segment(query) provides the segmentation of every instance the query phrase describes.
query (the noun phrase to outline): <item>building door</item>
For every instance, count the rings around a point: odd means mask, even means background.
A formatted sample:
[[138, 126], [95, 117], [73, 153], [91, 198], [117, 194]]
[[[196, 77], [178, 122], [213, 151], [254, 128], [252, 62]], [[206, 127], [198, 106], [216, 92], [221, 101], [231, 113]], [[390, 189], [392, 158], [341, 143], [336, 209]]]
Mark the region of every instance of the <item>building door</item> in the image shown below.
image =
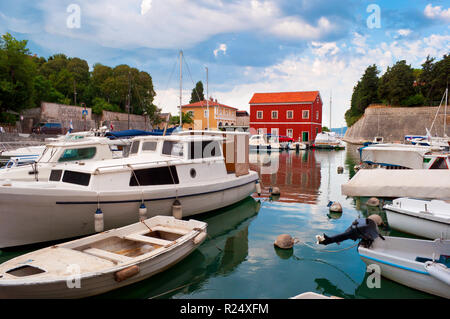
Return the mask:
[[304, 142], [308, 142], [309, 140], [309, 132], [302, 132], [302, 141]]

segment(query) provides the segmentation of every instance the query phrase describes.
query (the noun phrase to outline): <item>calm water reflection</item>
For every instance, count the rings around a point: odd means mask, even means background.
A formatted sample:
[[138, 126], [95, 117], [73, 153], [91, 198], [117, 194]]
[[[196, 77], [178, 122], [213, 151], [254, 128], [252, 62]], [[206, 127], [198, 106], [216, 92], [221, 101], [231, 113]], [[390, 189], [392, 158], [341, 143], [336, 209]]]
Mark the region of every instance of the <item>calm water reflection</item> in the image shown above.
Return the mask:
[[[333, 234], [344, 231], [354, 219], [374, 213], [384, 214], [380, 208], [370, 208], [365, 205], [366, 198], [352, 199], [341, 195], [341, 186], [355, 173], [353, 168], [359, 161], [357, 148], [351, 146], [342, 151], [311, 151], [250, 154], [251, 168], [259, 172], [264, 187], [261, 198], [251, 197], [231, 207], [195, 217], [208, 223], [208, 239], [193, 253], [187, 258], [168, 270], [145, 281], [96, 297], [101, 298], [286, 298], [308, 291], [346, 298], [434, 298], [431, 296], [384, 279], [380, 289], [369, 289], [365, 283], [367, 278], [366, 267], [357, 254], [356, 247], [339, 253], [324, 253], [314, 242], [316, 234], [326, 233]], [[286, 233], [309, 245], [298, 244], [288, 251], [274, 248], [273, 243], [278, 234]], [[330, 214], [326, 206], [329, 200], [338, 201], [343, 205], [343, 214]], [[0, 260], [5, 260], [27, 251], [19, 250], [2, 252]], [[268, 187], [280, 187], [281, 194], [280, 198], [271, 198]], [[352, 246], [354, 242], [326, 247], [332, 251]], [[383, 233], [399, 236], [407, 236], [384, 229]], [[345, 167], [344, 174], [337, 174], [337, 166]]]

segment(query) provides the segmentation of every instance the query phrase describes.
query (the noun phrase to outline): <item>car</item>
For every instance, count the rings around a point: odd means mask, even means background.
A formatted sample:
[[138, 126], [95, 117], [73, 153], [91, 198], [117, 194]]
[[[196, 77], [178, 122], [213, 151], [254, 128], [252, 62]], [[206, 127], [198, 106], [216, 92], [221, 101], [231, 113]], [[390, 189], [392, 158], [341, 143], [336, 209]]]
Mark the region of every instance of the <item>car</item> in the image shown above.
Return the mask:
[[39, 123], [39, 124], [34, 127], [33, 126], [32, 132], [36, 134], [62, 134], [62, 127], [61, 123]]

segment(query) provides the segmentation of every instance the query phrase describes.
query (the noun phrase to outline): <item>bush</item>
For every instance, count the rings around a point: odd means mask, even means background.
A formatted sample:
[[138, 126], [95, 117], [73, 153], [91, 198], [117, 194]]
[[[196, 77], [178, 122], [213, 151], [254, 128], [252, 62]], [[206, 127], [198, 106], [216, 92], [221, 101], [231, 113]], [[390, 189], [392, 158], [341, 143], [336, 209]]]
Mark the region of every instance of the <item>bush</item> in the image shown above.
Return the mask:
[[102, 115], [103, 110], [108, 111], [117, 112], [121, 112], [121, 109], [116, 105], [111, 104], [102, 98], [98, 97], [97, 97], [93, 99], [92, 113], [100, 115], [101, 113]]
[[403, 100], [401, 104], [405, 106], [423, 106], [425, 103], [425, 97], [420, 93], [413, 95], [404, 100]]

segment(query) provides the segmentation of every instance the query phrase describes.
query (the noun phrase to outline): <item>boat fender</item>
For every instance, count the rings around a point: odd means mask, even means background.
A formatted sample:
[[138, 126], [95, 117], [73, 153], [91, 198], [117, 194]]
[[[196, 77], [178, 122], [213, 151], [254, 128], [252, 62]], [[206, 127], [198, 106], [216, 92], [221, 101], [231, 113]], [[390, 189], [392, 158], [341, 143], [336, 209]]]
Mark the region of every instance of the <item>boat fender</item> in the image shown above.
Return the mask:
[[143, 221], [143, 220], [147, 219], [147, 209], [144, 203], [141, 203], [141, 204], [138, 211], [139, 211], [139, 221]]
[[342, 206], [339, 202], [335, 202], [329, 201], [327, 207], [329, 207], [330, 212], [341, 213], [342, 213]]
[[206, 238], [207, 234], [204, 232], [202, 232], [195, 237], [194, 238], [194, 244], [197, 245], [203, 242]]
[[256, 182], [255, 188], [256, 186], [256, 191], [259, 197], [260, 195], [261, 197], [261, 185], [258, 179]]
[[104, 216], [102, 210], [99, 208], [97, 208], [94, 218], [95, 218], [94, 223], [95, 228], [95, 232], [103, 232], [104, 228]]
[[182, 206], [178, 199], [176, 199], [173, 204], [172, 207], [172, 215], [177, 219], [182, 219]]
[[294, 245], [296, 242], [296, 240], [289, 235], [287, 234], [282, 234], [278, 236], [277, 235], [276, 241], [275, 239], [274, 246], [275, 246], [282, 249], [291, 249]]
[[380, 203], [379, 199], [375, 197], [371, 197], [366, 203], [367, 206], [376, 207], [380, 205]]
[[132, 277], [138, 274], [140, 270], [139, 267], [140, 266], [134, 265], [116, 272], [114, 275], [115, 280], [118, 282], [120, 282]]

